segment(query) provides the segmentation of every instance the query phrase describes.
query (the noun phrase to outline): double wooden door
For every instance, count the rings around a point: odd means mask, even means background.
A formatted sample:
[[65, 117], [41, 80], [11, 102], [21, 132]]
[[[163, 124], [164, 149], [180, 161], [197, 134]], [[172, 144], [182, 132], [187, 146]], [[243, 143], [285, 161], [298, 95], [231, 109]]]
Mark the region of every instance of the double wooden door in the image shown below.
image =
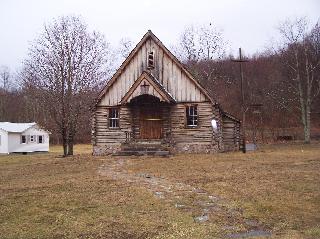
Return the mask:
[[140, 138], [143, 139], [161, 139], [163, 134], [162, 130], [163, 126], [162, 116], [161, 112], [161, 108], [152, 106], [154, 107], [141, 107], [140, 110]]

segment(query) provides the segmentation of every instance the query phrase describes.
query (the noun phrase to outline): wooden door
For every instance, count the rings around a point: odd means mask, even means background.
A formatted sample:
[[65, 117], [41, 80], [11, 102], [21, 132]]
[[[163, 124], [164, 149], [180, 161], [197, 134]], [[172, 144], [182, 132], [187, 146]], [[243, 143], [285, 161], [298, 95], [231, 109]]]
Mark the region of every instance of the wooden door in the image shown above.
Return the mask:
[[140, 111], [140, 138], [145, 139], [158, 139], [162, 138], [162, 122], [161, 113], [159, 109], [160, 108], [155, 107], [151, 108], [147, 107], [149, 108], [141, 108]]

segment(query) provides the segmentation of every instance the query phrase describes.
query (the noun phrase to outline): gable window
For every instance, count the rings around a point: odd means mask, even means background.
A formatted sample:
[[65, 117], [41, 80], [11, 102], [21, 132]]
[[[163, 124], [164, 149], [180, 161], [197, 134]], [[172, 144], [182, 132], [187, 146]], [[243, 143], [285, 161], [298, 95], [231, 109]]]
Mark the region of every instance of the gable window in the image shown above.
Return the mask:
[[154, 52], [152, 51], [148, 53], [148, 60], [147, 58], [148, 62], [148, 68], [154, 68]]
[[198, 125], [198, 117], [197, 106], [195, 105], [190, 105], [192, 106], [187, 106], [186, 109], [186, 121], [188, 122], [186, 122], [188, 127], [194, 127]]
[[119, 128], [119, 109], [117, 108], [110, 108], [109, 111], [109, 128]]
[[26, 135], [21, 135], [21, 144], [25, 144], [26, 142]]
[[44, 135], [38, 135], [38, 143], [40, 144], [44, 143], [43, 136]]

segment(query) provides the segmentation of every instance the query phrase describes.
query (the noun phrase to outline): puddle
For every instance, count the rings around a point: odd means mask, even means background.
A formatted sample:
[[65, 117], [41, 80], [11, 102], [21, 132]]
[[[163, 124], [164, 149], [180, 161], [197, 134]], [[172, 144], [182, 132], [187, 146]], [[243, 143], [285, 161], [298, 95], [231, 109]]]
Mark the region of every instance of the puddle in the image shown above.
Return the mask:
[[202, 223], [208, 221], [209, 219], [208, 215], [201, 215], [203, 216], [194, 217], [194, 221], [198, 223]]
[[156, 197], [157, 196], [159, 198], [163, 199], [164, 197], [164, 196], [163, 192], [158, 192], [158, 191], [154, 193]]

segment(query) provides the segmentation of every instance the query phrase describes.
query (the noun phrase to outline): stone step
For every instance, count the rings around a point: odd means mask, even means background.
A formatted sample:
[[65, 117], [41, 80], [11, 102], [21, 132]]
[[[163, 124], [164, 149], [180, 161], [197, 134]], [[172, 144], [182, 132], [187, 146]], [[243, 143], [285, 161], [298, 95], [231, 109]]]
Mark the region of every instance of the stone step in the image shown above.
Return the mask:
[[121, 151], [160, 151], [165, 149], [165, 148], [161, 146], [155, 147], [157, 146], [141, 146], [135, 145], [132, 145], [128, 146], [123, 146], [121, 147]]

